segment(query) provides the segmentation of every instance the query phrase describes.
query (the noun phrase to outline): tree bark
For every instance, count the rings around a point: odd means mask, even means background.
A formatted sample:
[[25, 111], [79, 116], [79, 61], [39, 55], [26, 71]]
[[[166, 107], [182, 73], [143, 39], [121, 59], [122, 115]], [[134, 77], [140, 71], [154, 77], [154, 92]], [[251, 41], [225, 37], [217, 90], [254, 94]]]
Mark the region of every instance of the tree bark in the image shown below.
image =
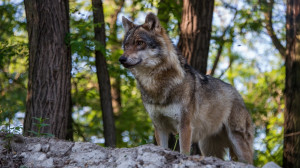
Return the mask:
[[40, 133], [48, 133], [53, 134], [56, 138], [66, 139], [67, 133], [68, 118], [70, 110], [71, 92], [70, 94], [71, 84], [71, 59], [70, 48], [65, 41], [69, 33], [69, 5], [67, 0], [46, 0], [42, 1], [32, 0], [24, 0], [25, 7], [29, 40], [29, 68], [28, 89], [26, 107], [26, 112], [24, 124], [24, 135], [29, 136], [35, 136], [30, 131], [38, 132], [37, 126], [33, 123], [38, 123], [33, 117], [46, 119], [45, 122], [50, 125], [41, 128]]
[[[112, 102], [113, 112], [116, 116], [120, 115], [121, 105], [122, 102], [121, 97], [121, 77], [119, 76], [114, 77], [116, 78], [111, 77], [112, 86], [111, 88]], [[121, 44], [120, 45], [121, 47]]]
[[[114, 119], [112, 106], [111, 87], [109, 77], [109, 73], [108, 73], [105, 55], [106, 42], [105, 39], [105, 26], [102, 0], [92, 0], [94, 23], [95, 39], [101, 46], [96, 47], [95, 56], [96, 54], [96, 63], [97, 75], [100, 93], [101, 106], [102, 112], [103, 124], [104, 130], [105, 146], [114, 147], [116, 146], [116, 137]], [[103, 50], [99, 50], [100, 47]]]
[[206, 74], [208, 56], [210, 40], [212, 28], [212, 22], [214, 6], [214, 0], [184, 0], [183, 3], [183, 9], [181, 25], [180, 26], [181, 30], [180, 39], [178, 45], [178, 47], [181, 51], [183, 55], [187, 60], [189, 64], [201, 73]]
[[285, 117], [284, 126], [284, 136], [283, 167], [296, 168], [300, 167], [300, 104], [300, 44], [300, 40], [299, 36], [300, 32], [300, 1], [291, 0], [287, 0], [287, 8], [286, 31], [287, 29], [286, 37], [287, 41], [286, 68], [286, 77], [285, 100], [285, 110], [284, 119]]

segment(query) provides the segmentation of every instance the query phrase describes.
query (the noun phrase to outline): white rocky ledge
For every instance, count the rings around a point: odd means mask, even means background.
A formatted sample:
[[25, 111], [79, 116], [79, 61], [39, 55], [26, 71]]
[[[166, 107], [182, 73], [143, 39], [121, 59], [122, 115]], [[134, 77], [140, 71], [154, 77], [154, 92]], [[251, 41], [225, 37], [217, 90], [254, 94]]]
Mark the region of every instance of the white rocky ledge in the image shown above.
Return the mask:
[[232, 168], [237, 167], [243, 167], [252, 168], [253, 166], [242, 163], [230, 161], [224, 161], [217, 158], [196, 156], [188, 156], [150, 144], [151, 145], [144, 145], [133, 148], [105, 148], [89, 142], [72, 142], [51, 138], [41, 138], [25, 137], [18, 135], [11, 139], [11, 152], [8, 152], [5, 146], [7, 142], [4, 138], [4, 134], [0, 135], [0, 167], [18, 167], [22, 166], [38, 168], [39, 167], [61, 167], [72, 168], [76, 167], [103, 168], [115, 167], [124, 168], [132, 167], [145, 168], [168, 167], [172, 168], [197, 167], [205, 167], [209, 168], [220, 167], [228, 167]]

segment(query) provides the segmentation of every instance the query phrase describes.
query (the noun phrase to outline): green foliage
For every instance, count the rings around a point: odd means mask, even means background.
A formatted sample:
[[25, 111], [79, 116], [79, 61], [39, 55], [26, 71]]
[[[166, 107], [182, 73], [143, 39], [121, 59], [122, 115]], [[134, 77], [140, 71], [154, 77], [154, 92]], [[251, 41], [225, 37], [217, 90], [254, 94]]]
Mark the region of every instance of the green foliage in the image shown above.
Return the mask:
[[[77, 3], [72, 5], [76, 7], [76, 11], [71, 16], [71, 27], [70, 43], [73, 55], [72, 92], [73, 112], [75, 140], [91, 141], [98, 138], [97, 142], [103, 145], [103, 131], [101, 115], [100, 102], [97, 79], [95, 71], [94, 54], [95, 49], [99, 49], [103, 50], [103, 48], [94, 41], [93, 23], [90, 10], [84, 17], [78, 17], [78, 13], [83, 9], [91, 10], [90, 4], [83, 4]], [[119, 114], [115, 114], [115, 120], [116, 122], [118, 147], [132, 146], [136, 146], [140, 144], [150, 143], [153, 138], [153, 130], [150, 119], [144, 109], [138, 92], [135, 85], [133, 78], [126, 73], [128, 72], [119, 66], [118, 59], [122, 53], [120, 39], [116, 39], [108, 38], [107, 45], [106, 56], [109, 72], [111, 77], [116, 78], [121, 77], [122, 102], [128, 102], [122, 108]], [[120, 26], [116, 26], [117, 30]]]
[[[176, 149], [177, 144], [179, 139], [179, 134], [176, 134], [175, 138], [176, 138], [175, 144], [173, 148], [173, 151], [177, 150]], [[191, 152], [192, 152], [192, 151], [191, 150]]]
[[124, 82], [121, 88], [123, 94], [122, 99], [124, 103], [122, 105], [122, 109], [119, 116], [117, 116], [116, 121], [117, 133], [122, 136], [117, 137], [118, 146], [123, 147], [127, 146], [130, 147], [153, 142], [153, 129], [151, 121], [143, 106], [141, 99], [140, 94], [133, 81], [124, 81]]
[[[118, 59], [122, 54], [121, 42], [124, 34], [120, 19], [122, 15], [130, 17], [138, 24], [142, 22], [146, 13], [158, 11], [158, 16], [173, 41], [177, 41], [179, 34], [179, 27], [182, 11], [182, 1], [164, 0], [148, 0], [126, 1], [114, 25], [111, 21], [111, 17], [119, 6], [120, 0], [110, 0], [104, 1], [105, 24], [93, 25], [92, 7], [89, 1], [74, 0], [70, 2], [70, 26], [71, 32], [65, 38], [65, 43], [71, 46], [72, 54], [72, 93], [74, 141], [90, 141], [104, 145], [104, 141], [100, 100], [95, 64], [94, 50], [100, 50], [105, 54], [112, 83], [118, 81], [120, 85], [121, 97], [121, 110], [115, 113], [115, 120], [117, 136], [117, 147], [131, 147], [153, 142], [154, 130], [151, 121], [142, 104], [141, 97], [133, 77], [127, 70], [120, 66]], [[208, 71], [212, 66], [221, 45], [223, 48], [219, 63], [214, 76], [234, 85], [242, 95], [256, 127], [255, 132], [255, 166], [261, 166], [269, 161], [273, 161], [282, 166], [283, 120], [284, 99], [283, 98], [285, 74], [284, 66], [272, 44], [270, 39], [266, 38], [263, 12], [266, 8], [258, 0], [250, 1], [216, 0], [211, 42]], [[7, 1], [0, 1], [0, 105], [0, 125], [7, 125], [12, 124], [16, 113], [25, 111], [26, 91], [28, 76], [28, 50], [25, 26], [23, 5], [18, 4]], [[280, 0], [276, 0], [273, 19], [276, 33], [283, 44], [285, 39], [284, 2]], [[94, 26], [105, 26], [107, 38], [105, 48], [94, 40]], [[39, 130], [46, 126], [43, 118], [35, 118], [38, 131], [32, 133], [40, 136], [44, 136]], [[11, 127], [10, 132], [18, 131], [16, 127]]]
[[22, 3], [15, 3], [8, 1], [0, 1], [0, 24], [1, 28], [0, 33], [0, 112], [0, 125], [11, 124], [16, 113], [19, 112], [25, 112], [26, 87], [27, 81], [27, 64], [28, 52], [27, 41], [25, 33], [25, 24], [23, 15], [24, 11]]
[[[9, 1], [3, 0], [5, 1], [0, 1], [0, 28], [1, 26], [0, 33], [0, 41], [8, 41], [13, 35], [14, 37], [14, 30], [18, 30], [20, 31], [24, 29], [25, 25], [25, 23], [21, 20], [23, 20], [22, 17], [19, 16], [22, 15], [22, 9], [23, 5], [21, 4], [24, 2], [14, 3]], [[18, 16], [18, 20], [17, 18]]]
[[[182, 12], [182, 6], [183, 2], [182, 1], [166, 0], [160, 0], [157, 6], [158, 10], [158, 11], [157, 15], [160, 20], [161, 24], [168, 32], [172, 32], [179, 29], [178, 24], [179, 23], [181, 22]], [[176, 32], [179, 33], [179, 32], [180, 31]]]
[[43, 137], [41, 136], [48, 137], [54, 137], [54, 135], [52, 134], [46, 133], [42, 133], [41, 130], [44, 126], [45, 127], [49, 126], [49, 124], [47, 124], [46, 125], [45, 120], [47, 120], [47, 118], [43, 119], [45, 118], [39, 118], [33, 117], [33, 120], [34, 118], [37, 122], [38, 123], [33, 123], [33, 125], [37, 127], [38, 131], [37, 132], [29, 130], [28, 132], [32, 133], [33, 134], [38, 137]]
[[2, 108], [2, 113], [0, 116], [0, 122], [2, 125], [6, 118], [12, 118], [11, 116], [20, 111], [25, 112], [26, 89], [27, 79], [26, 56], [27, 58], [28, 50], [26, 44], [22, 43], [17, 43], [13, 44], [7, 43], [0, 43], [0, 57], [3, 59], [0, 59], [0, 95], [1, 93], [0, 100], [0, 108]]
[[[216, 1], [215, 14], [215, 21], [213, 25], [212, 39], [210, 51], [211, 55], [209, 62], [209, 67], [211, 67], [216, 57], [217, 51], [222, 44], [223, 49], [215, 76], [218, 77], [235, 86], [242, 95], [248, 110], [251, 114], [255, 127], [255, 139], [254, 146], [255, 152], [254, 165], [261, 167], [268, 162], [272, 161], [282, 166], [283, 146], [283, 122], [284, 100], [283, 96], [285, 76], [284, 62], [279, 56], [269, 39], [266, 39], [266, 31], [264, 23], [263, 6], [257, 1], [245, 1], [240, 9], [239, 3], [229, 0], [227, 1]], [[284, 2], [278, 0], [273, 10], [275, 14], [273, 19], [280, 22], [275, 28], [278, 32], [280, 39], [283, 40], [282, 35], [285, 31], [283, 19], [284, 11], [277, 13], [279, 9], [284, 9], [284, 6], [277, 6]], [[224, 21], [225, 18], [220, 11], [224, 12], [224, 9], [231, 14], [232, 22], [228, 22]]]
[[255, 157], [256, 155], [255, 164], [258, 166], [263, 166], [267, 162], [271, 160], [275, 162], [280, 165], [282, 165], [283, 147], [283, 122], [284, 100], [283, 94], [284, 90], [284, 85], [285, 71], [284, 66], [281, 65], [281, 67], [265, 73], [259, 76], [256, 83], [249, 83], [247, 97], [245, 98], [246, 104], [253, 117], [254, 123], [255, 121], [258, 136], [263, 136], [264, 138], [258, 138], [261, 146], [256, 150]]
[[285, 69], [282, 63], [277, 64], [272, 62], [273, 67], [271, 71], [259, 72], [255, 67], [255, 60], [249, 61], [248, 63], [241, 59], [235, 62], [230, 69], [234, 69], [234, 71], [230, 70], [227, 71], [224, 80], [229, 80], [237, 87], [243, 87], [239, 89], [244, 99], [246, 106], [252, 117], [255, 127], [255, 141], [254, 145], [255, 153], [255, 157], [254, 161], [255, 165], [260, 167], [270, 161], [277, 163], [278, 165], [282, 165], [283, 145], [283, 122], [284, 100], [283, 92], [284, 92]]
[[[4, 133], [5, 136], [4, 139], [6, 142], [5, 147], [9, 152], [11, 149], [11, 142], [14, 136], [14, 135], [19, 134], [20, 134], [20, 133], [22, 129], [22, 127], [20, 126], [12, 126], [10, 122], [7, 123], [3, 125], [5, 126], [1, 128], [0, 126], [0, 132]], [[1, 107], [0, 109], [0, 115], [2, 112]]]

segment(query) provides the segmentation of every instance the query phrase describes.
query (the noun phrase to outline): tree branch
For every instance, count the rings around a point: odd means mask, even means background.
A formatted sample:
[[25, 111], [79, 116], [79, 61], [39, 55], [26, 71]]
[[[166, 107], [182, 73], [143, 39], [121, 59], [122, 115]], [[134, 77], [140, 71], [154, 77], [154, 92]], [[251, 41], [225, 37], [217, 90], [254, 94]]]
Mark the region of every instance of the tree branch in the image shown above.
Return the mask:
[[111, 18], [109, 22], [110, 26], [110, 35], [113, 34], [114, 34], [116, 23], [118, 14], [120, 13], [122, 8], [124, 4], [124, 1], [126, 0], [120, 0], [118, 4], [115, 0], [115, 2], [118, 7], [115, 11], [111, 16]]
[[224, 44], [224, 42], [222, 42], [219, 46], [216, 57], [214, 61], [214, 63], [212, 69], [210, 73], [211, 76], [213, 76], [215, 72], [217, 66], [222, 52]]
[[[225, 29], [222, 34], [220, 38], [219, 38], [221, 41], [217, 52], [216, 59], [214, 61], [213, 67], [210, 73], [211, 76], [213, 76], [217, 67], [223, 48], [224, 45], [226, 40], [224, 38], [226, 34], [231, 28], [232, 27], [231, 24], [229, 24]], [[237, 11], [236, 9], [235, 12], [235, 13], [233, 18], [230, 23], [235, 23], [234, 22], [234, 21], [236, 17], [238, 12]]]
[[220, 79], [225, 73], [228, 69], [230, 69], [233, 61], [230, 61], [228, 67], [224, 70], [222, 72], [218, 78]]
[[21, 74], [17, 74], [14, 78], [10, 76], [8, 72], [3, 69], [3, 71], [2, 71], [5, 78], [7, 78], [7, 80], [11, 80], [10, 79], [14, 82], [12, 83], [18, 84], [21, 88], [26, 90], [27, 89], [25, 85], [24, 86], [24, 82], [23, 84], [19, 79], [19, 78]]
[[276, 35], [273, 28], [272, 16], [273, 12], [274, 0], [270, 0], [270, 2], [265, 1], [267, 0], [262, 0], [262, 1], [266, 6], [266, 10], [263, 10], [264, 16], [265, 16], [265, 20], [267, 32], [270, 37], [272, 41], [272, 42], [283, 58], [285, 58], [285, 54], [286, 48], [282, 45], [280, 41]]

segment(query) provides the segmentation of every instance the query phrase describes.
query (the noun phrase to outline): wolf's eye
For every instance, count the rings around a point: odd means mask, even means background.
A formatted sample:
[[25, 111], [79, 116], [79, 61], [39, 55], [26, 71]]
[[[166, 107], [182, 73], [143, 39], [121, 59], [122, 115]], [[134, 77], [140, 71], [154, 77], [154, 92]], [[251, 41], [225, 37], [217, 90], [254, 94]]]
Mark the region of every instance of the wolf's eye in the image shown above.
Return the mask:
[[142, 41], [137, 41], [137, 45], [140, 46], [144, 44], [144, 42]]

